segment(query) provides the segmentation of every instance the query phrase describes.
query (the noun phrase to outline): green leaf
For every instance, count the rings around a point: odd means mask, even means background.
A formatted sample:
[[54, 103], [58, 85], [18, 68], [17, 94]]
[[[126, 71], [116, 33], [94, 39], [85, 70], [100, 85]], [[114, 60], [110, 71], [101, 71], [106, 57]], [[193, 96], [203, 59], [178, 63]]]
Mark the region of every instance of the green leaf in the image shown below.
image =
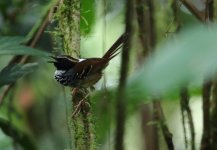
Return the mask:
[[85, 1], [81, 1], [81, 21], [80, 25], [82, 34], [86, 34], [90, 33], [91, 29], [93, 26], [95, 19], [95, 5], [96, 5], [94, 1], [95, 0], [89, 0]]
[[0, 41], [1, 45], [18, 45], [24, 42], [25, 38], [26, 37], [18, 36], [3, 36], [5, 37], [0, 37]]
[[5, 85], [10, 84], [17, 81], [20, 78], [30, 73], [34, 72], [36, 68], [39, 65], [36, 63], [29, 63], [27, 64], [15, 64], [7, 66], [2, 70], [1, 69], [0, 76], [0, 87], [4, 86]]
[[181, 33], [174, 39], [170, 39], [164, 44], [158, 47], [156, 51], [143, 65], [141, 70], [136, 74], [132, 77], [128, 84], [128, 94], [133, 97], [136, 97], [141, 99], [151, 94], [162, 94], [167, 93], [179, 88], [183, 85], [188, 84], [192, 84], [196, 87], [200, 87], [203, 80], [208, 79], [212, 77], [216, 71], [217, 67], [217, 41], [216, 43], [217, 35], [217, 28], [209, 26], [210, 27], [199, 27], [191, 28]]
[[24, 43], [25, 38], [24, 37], [20, 37], [14, 36], [16, 37], [0, 37], [0, 55], [27, 55], [44, 56], [48, 56], [52, 54], [42, 51], [32, 48], [22, 45], [21, 45], [23, 41]]

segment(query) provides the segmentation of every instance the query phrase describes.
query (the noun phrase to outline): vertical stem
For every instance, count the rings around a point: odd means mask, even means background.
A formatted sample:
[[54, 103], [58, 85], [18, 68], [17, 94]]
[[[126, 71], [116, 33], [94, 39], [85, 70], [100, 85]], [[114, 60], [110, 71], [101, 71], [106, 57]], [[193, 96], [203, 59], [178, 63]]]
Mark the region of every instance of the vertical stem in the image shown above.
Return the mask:
[[134, 6], [133, 0], [126, 0], [126, 9], [125, 18], [126, 26], [125, 31], [128, 35], [128, 37], [125, 43], [124, 44], [123, 48], [121, 64], [120, 79], [119, 83], [117, 99], [116, 110], [117, 110], [116, 119], [117, 126], [116, 127], [116, 136], [115, 150], [124, 150], [124, 142], [123, 144], [124, 139], [125, 123], [126, 114], [125, 93], [125, 88], [127, 77], [129, 61], [129, 57], [131, 45], [131, 40], [133, 32], [132, 21], [133, 23], [133, 12]]
[[147, 0], [147, 5], [149, 9], [149, 18], [150, 22], [149, 20], [150, 28], [150, 36], [149, 34], [150, 38], [150, 48], [153, 50], [156, 44], [156, 39], [155, 26], [154, 11], [154, 4], [153, 0]]
[[63, 43], [63, 49], [66, 54], [75, 57], [79, 57], [80, 53], [80, 0], [62, 0], [60, 3], [60, 5], [57, 14], [57, 18], [59, 23], [58, 26], [58, 30]]
[[[169, 132], [168, 127], [164, 122], [163, 124], [161, 119], [165, 120], [165, 116], [163, 119], [163, 112], [161, 108], [161, 104], [160, 101], [155, 101], [151, 104], [149, 104], [143, 105], [142, 112], [142, 127], [145, 139], [145, 148], [147, 149], [151, 149], [155, 150], [159, 149], [159, 145], [158, 130], [157, 124], [155, 124], [151, 126], [147, 126], [147, 123], [151, 121], [159, 121], [161, 125], [162, 130], [164, 134], [165, 139], [170, 149], [173, 149], [172, 137], [170, 136], [173, 136], [165, 133], [170, 133]], [[143, 50], [142, 60], [143, 59], [145, 59], [148, 55], [148, 54], [152, 52], [155, 46], [156, 42], [155, 24], [154, 13], [154, 2], [151, 0], [136, 0], [136, 4], [137, 20], [139, 28], [139, 37]], [[138, 60], [140, 59], [141, 55], [138, 55]], [[153, 106], [153, 109], [150, 109], [151, 106]]]
[[[191, 138], [191, 149], [194, 150], [195, 150], [195, 130], [193, 120], [193, 118], [189, 104], [189, 96], [190, 98], [189, 94], [188, 89], [187, 87], [183, 87], [181, 90], [180, 96], [181, 98], [181, 108], [183, 116], [181, 117], [184, 117], [184, 113], [186, 112], [187, 118], [189, 122], [189, 126]], [[185, 124], [182, 125], [185, 127]], [[182, 119], [185, 120], [185, 118]], [[187, 145], [187, 140], [186, 143]]]
[[203, 108], [203, 131], [201, 145], [201, 150], [211, 149], [209, 148], [211, 148], [210, 141], [211, 143], [210, 130], [210, 102], [211, 86], [212, 86], [211, 82], [205, 82], [203, 86], [202, 94]]
[[156, 39], [155, 28], [154, 11], [153, 1], [151, 0], [136, 0], [136, 4], [137, 20], [139, 27], [139, 36], [141, 43], [143, 47], [143, 56], [146, 57], [149, 52], [155, 47]]
[[[74, 89], [72, 94], [73, 98], [72, 97], [73, 104], [73, 108], [75, 108], [74, 112], [73, 113], [72, 120], [74, 133], [75, 145], [76, 149], [81, 150], [97, 150], [96, 143], [95, 129], [94, 127], [93, 116], [91, 108], [91, 104], [88, 94], [89, 96], [89, 91], [86, 89]], [[77, 107], [79, 111], [75, 113], [76, 109], [76, 107]], [[80, 106], [78, 105], [81, 104]]]
[[[184, 120], [186, 120], [184, 107], [183, 100], [181, 100], [180, 101], [181, 112], [182, 122], [184, 137], [185, 149], [189, 148], [188, 147], [188, 143], [187, 134], [186, 125], [185, 127], [186, 121]], [[183, 99], [182, 96], [185, 96], [183, 95], [182, 94], [183, 94], [181, 90], [181, 98], [182, 99]]]
[[153, 133], [153, 138], [150, 140], [152, 140], [152, 144], [154, 147], [154, 149], [152, 150], [158, 150], [160, 149], [159, 140], [160, 142], [159, 138], [159, 134], [158, 130], [159, 132], [158, 123], [159, 123], [158, 120], [159, 122], [158, 117], [158, 112], [157, 114], [158, 108], [156, 104], [156, 100], [153, 100], [152, 104], [153, 106], [152, 105], [153, 109], [153, 113], [152, 111], [153, 115], [153, 122], [154, 120], [155, 124], [153, 124], [152, 128], [153, 132], [152, 135]]
[[142, 123], [141, 123], [143, 135], [144, 137], [144, 145], [145, 143], [144, 149], [147, 150], [158, 150], [159, 148], [159, 143], [158, 145], [159, 140], [157, 136], [155, 135], [157, 135], [156, 130], [153, 125], [148, 124], [151, 122], [156, 122], [152, 107], [151, 106], [152, 102], [151, 104], [143, 104], [141, 108], [141, 113]]
[[176, 28], [176, 32], [180, 31], [179, 30], [181, 25], [180, 20], [179, 13], [181, 5], [182, 4], [179, 4], [177, 0], [173, 0], [172, 2], [172, 6], [171, 6], [173, 11], [174, 21]]
[[143, 50], [143, 57], [147, 56], [149, 52], [150, 48], [148, 40], [149, 36], [148, 37], [149, 33], [149, 16], [150, 12], [149, 14], [149, 9], [145, 9], [146, 5], [145, 0], [136, 0], [136, 6], [137, 20], [139, 28], [139, 34], [138, 32], [140, 40]]
[[209, 22], [207, 21], [213, 22], [214, 12], [214, 1], [212, 0], [206, 0], [206, 5], [205, 18], [207, 22]]
[[217, 82], [215, 81], [213, 85], [212, 100], [212, 107], [211, 120], [212, 118], [211, 123], [211, 139], [210, 139], [212, 143], [211, 148], [212, 149], [217, 149], [217, 143], [216, 145], [217, 135]]
[[200, 12], [193, 4], [190, 0], [180, 0], [191, 13], [199, 20], [204, 23], [206, 18], [205, 17], [205, 13], [204, 12]]
[[157, 119], [159, 122], [162, 132], [168, 148], [168, 150], [174, 150], [173, 140], [172, 139], [172, 135], [170, 131], [169, 130], [168, 126], [167, 126], [165, 117], [163, 111], [161, 104], [159, 100], [155, 100], [154, 103], [155, 111], [158, 111], [156, 112], [157, 114]]
[[[202, 96], [203, 104], [203, 131], [201, 143], [201, 150], [204, 150], [213, 148], [212, 146], [216, 144], [212, 143], [213, 140], [211, 134], [215, 132], [211, 130], [214, 129], [210, 127], [216, 124], [212, 119], [212, 122], [211, 119], [211, 112], [210, 114], [211, 107], [210, 103], [211, 95], [212, 82], [211, 80], [209, 81], [205, 81], [203, 84]], [[208, 23], [213, 21], [214, 12], [213, 7], [213, 1], [207, 0], [206, 0], [205, 19], [206, 22]], [[215, 104], [215, 93], [213, 93], [213, 98]], [[214, 110], [212, 116], [216, 116], [215, 112]]]
[[[91, 109], [91, 105], [89, 97], [89, 91], [86, 89], [73, 89], [72, 98], [72, 105], [73, 103], [72, 110], [73, 110], [72, 115], [72, 126], [73, 126], [72, 130], [74, 137], [74, 142], [76, 149], [81, 150], [95, 150], [96, 148], [96, 139], [93, 120], [93, 117]], [[80, 11], [81, 7], [80, 0], [61, 0], [60, 5], [57, 11], [56, 16], [58, 22], [58, 26], [57, 31], [62, 41], [63, 45], [63, 49], [66, 54], [76, 58], [79, 58], [80, 54]], [[77, 110], [76, 108], [77, 105]]]
[[[211, 149], [217, 149], [217, 143], [216, 145], [217, 135], [217, 81], [215, 78], [213, 81], [212, 97], [211, 114], [211, 140], [210, 138], [211, 142]], [[216, 15], [217, 9], [216, 9], [217, 4], [217, 0], [211, 0], [209, 4], [209, 18], [211, 21], [216, 20], [217, 16]]]

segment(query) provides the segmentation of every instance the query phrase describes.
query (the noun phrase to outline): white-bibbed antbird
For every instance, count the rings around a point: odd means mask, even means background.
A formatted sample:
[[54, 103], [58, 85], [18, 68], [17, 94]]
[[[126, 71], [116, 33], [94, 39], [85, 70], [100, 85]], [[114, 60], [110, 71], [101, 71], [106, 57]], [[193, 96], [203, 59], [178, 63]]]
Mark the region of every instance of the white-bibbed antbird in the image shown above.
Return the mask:
[[49, 62], [52, 62], [56, 68], [56, 70], [54, 76], [57, 81], [62, 85], [77, 88], [87, 88], [92, 86], [97, 82], [99, 81], [102, 76], [102, 72], [108, 65], [110, 60], [120, 53], [120, 49], [123, 45], [126, 40], [128, 34], [124, 33], [117, 40], [108, 50], [104, 55], [102, 58], [92, 58], [78, 59], [71, 57], [67, 55], [51, 56], [54, 60]]

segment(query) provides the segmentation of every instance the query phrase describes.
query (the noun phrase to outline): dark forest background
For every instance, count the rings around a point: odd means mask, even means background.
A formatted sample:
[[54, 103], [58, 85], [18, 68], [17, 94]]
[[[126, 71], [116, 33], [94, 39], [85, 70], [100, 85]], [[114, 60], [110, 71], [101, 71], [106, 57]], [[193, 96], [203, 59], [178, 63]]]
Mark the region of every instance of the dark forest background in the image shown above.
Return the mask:
[[[213, 150], [217, 149], [217, 87], [216, 79], [217, 57], [217, 28], [216, 24], [217, 10], [217, 0], [81, 0], [0, 0], [0, 7], [0, 146], [0, 150], [68, 150], [72, 149], [85, 150], [93, 150], [97, 149], [104, 150], [155, 150], [174, 149], [178, 150], [189, 149]], [[51, 55], [67, 54], [78, 58], [101, 57], [104, 53], [115, 41], [124, 32], [128, 33], [128, 38], [119, 55], [112, 60], [104, 72], [103, 78], [88, 93], [72, 93], [73, 89], [58, 84], [54, 79], [55, 67], [48, 62]], [[86, 102], [80, 110], [75, 107], [83, 98]]]

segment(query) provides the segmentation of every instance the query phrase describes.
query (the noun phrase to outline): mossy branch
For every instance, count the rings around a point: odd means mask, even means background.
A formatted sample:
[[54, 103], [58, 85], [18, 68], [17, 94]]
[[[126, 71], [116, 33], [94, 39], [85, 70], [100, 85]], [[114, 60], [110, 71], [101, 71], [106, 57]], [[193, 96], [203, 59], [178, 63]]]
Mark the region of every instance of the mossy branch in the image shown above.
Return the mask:
[[[73, 113], [72, 114], [72, 130], [71, 128], [74, 138], [74, 140], [70, 140], [74, 142], [76, 149], [81, 150], [94, 150], [96, 149], [95, 130], [94, 131], [93, 115], [91, 111], [91, 105], [89, 97], [88, 98], [89, 93], [87, 89], [81, 89], [75, 88], [77, 89], [71, 89], [73, 90], [72, 99], [72, 105], [73, 103], [72, 109]], [[63, 50], [66, 55], [69, 55], [75, 58], [79, 58], [80, 56], [80, 13], [81, 5], [79, 0], [61, 0], [59, 6], [55, 15], [55, 18], [58, 22], [58, 26], [55, 32], [57, 33], [55, 33], [62, 41], [62, 46]]]
[[59, 7], [56, 14], [55, 15], [56, 20], [58, 21], [58, 25], [57, 32], [60, 37], [61, 37], [63, 44], [63, 50], [65, 53], [65, 54], [78, 58], [80, 55], [80, 1], [78, 0], [62, 0], [60, 3]]

